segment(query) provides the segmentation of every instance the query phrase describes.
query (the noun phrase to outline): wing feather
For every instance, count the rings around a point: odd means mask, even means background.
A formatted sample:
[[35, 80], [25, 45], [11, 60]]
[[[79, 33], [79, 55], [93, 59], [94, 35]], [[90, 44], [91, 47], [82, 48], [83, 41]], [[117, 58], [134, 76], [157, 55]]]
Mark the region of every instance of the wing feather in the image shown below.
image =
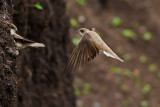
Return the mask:
[[13, 36], [16, 41], [19, 41], [29, 43], [34, 43], [35, 41], [30, 40], [23, 37], [17, 34], [14, 34]]
[[69, 65], [73, 65], [75, 60], [74, 60], [76, 56], [77, 51], [77, 47], [73, 50], [72, 55], [69, 60], [68, 65], [66, 68], [66, 72], [67, 71], [70, 69], [71, 69], [72, 66]]
[[81, 40], [79, 44], [74, 50], [72, 53], [67, 65], [64, 72], [66, 73], [67, 72], [72, 72], [78, 69], [79, 67], [80, 66], [84, 64], [86, 62], [94, 58], [99, 51], [98, 49], [94, 44], [90, 38], [91, 38], [91, 34], [90, 36], [88, 33], [84, 35]]
[[75, 63], [74, 61], [74, 66], [72, 67], [76, 67], [74, 69], [75, 71], [78, 67], [80, 62], [79, 58], [81, 57], [79, 57], [82, 52], [81, 53], [82, 49], [81, 49], [79, 50], [78, 51], [78, 52], [76, 56]]

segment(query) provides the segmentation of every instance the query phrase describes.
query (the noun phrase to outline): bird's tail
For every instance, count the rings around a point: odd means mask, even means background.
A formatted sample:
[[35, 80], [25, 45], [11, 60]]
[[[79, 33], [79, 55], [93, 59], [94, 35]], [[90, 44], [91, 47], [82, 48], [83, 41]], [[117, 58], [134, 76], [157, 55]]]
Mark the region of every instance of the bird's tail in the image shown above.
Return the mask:
[[122, 62], [125, 62], [123, 60], [116, 55], [113, 51], [111, 52], [102, 51], [104, 52], [102, 53], [106, 55], [106, 56], [114, 58]]
[[46, 46], [42, 43], [28, 43], [27, 46], [26, 44], [24, 48], [29, 47], [39, 48], [40, 47], [44, 47]]

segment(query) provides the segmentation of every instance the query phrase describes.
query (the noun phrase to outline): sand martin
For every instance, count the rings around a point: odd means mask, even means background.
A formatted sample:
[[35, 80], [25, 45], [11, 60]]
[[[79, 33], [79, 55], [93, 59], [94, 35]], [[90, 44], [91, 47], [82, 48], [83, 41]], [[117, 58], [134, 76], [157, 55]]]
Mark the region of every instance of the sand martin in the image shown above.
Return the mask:
[[13, 27], [15, 28], [11, 28], [10, 31], [11, 34], [14, 38], [16, 45], [19, 50], [27, 47], [34, 47], [35, 48], [44, 47], [46, 46], [42, 43], [38, 43], [34, 41], [27, 39], [21, 36], [16, 33], [17, 28], [16, 27], [12, 25], [12, 27]]
[[82, 37], [78, 45], [73, 51], [69, 60], [65, 69], [64, 73], [71, 72], [77, 70], [79, 66], [84, 64], [86, 62], [94, 58], [97, 54], [101, 54], [101, 53], [109, 57], [115, 58], [116, 59], [122, 62], [125, 62], [115, 54], [109, 47], [101, 38], [94, 28], [92, 28], [92, 31], [86, 28], [82, 28], [77, 31], [80, 35]]

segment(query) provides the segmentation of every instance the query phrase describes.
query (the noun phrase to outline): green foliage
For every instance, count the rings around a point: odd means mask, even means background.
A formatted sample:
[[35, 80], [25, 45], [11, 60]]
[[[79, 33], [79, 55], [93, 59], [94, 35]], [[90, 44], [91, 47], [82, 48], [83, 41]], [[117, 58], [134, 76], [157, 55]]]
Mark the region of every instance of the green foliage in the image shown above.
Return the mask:
[[142, 63], [146, 63], [147, 61], [147, 57], [144, 55], [143, 55], [139, 57], [139, 61]]
[[66, 4], [66, 8], [69, 9], [73, 6], [72, 5], [71, 2], [67, 2]]
[[124, 75], [125, 76], [129, 78], [132, 78], [133, 76], [132, 71], [129, 69], [125, 69], [123, 73]]
[[78, 87], [79, 86], [74, 86], [74, 90], [76, 91], [74, 91], [76, 96], [79, 96], [81, 93]]
[[136, 85], [137, 87], [141, 87], [141, 83], [142, 85], [141, 80], [140, 78], [136, 78], [135, 82], [136, 80]]
[[115, 74], [120, 74], [121, 72], [121, 68], [114, 66], [110, 68], [110, 72], [111, 72]]
[[122, 54], [124, 51], [125, 50], [121, 47], [118, 47], [117, 50], [117, 52]]
[[121, 18], [116, 16], [116, 17], [113, 18], [111, 25], [114, 27], [118, 27], [122, 25], [122, 21]]
[[150, 32], [145, 32], [143, 36], [144, 40], [149, 41], [150, 40], [152, 36]]
[[151, 72], [155, 72], [157, 70], [157, 66], [154, 64], [150, 64], [148, 68], [149, 71]]
[[39, 10], [43, 10], [43, 6], [38, 2], [34, 5], [35, 8]]
[[78, 96], [81, 94], [80, 90], [79, 89], [75, 89], [75, 95]]
[[76, 0], [77, 4], [81, 5], [82, 6], [86, 5], [86, 0]]
[[152, 87], [151, 88], [150, 84], [146, 84], [146, 86], [145, 84], [142, 90], [142, 93], [145, 94], [147, 94], [151, 91]]
[[158, 77], [160, 80], [160, 70], [158, 73]]
[[72, 18], [70, 20], [70, 25], [73, 27], [78, 27], [79, 25], [78, 21], [76, 19]]
[[137, 40], [137, 36], [135, 32], [133, 30], [129, 29], [124, 29], [122, 32], [122, 36], [127, 37], [125, 38], [129, 38], [133, 40]]
[[73, 37], [72, 42], [75, 46], [79, 46], [78, 45], [81, 39], [79, 38], [74, 38]]
[[128, 106], [132, 103], [132, 99], [130, 98], [123, 100], [123, 107], [130, 107]]
[[121, 84], [122, 83], [122, 79], [118, 77], [116, 78], [115, 79], [115, 83], [117, 84]]
[[148, 102], [144, 100], [140, 102], [142, 103], [141, 104], [140, 103], [141, 107], [148, 107]]
[[123, 59], [126, 61], [130, 61], [131, 59], [131, 55], [129, 54], [124, 54]]
[[84, 86], [83, 93], [87, 94], [90, 90], [91, 89], [91, 85], [88, 83], [87, 82]]
[[128, 91], [129, 87], [125, 84], [122, 84], [121, 86], [121, 90], [125, 92]]

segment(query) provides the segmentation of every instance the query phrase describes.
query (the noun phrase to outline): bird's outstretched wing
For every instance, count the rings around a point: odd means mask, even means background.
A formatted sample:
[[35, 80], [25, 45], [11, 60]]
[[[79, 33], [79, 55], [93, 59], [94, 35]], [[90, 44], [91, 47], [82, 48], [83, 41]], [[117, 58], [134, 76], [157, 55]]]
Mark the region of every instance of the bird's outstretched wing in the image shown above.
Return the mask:
[[99, 51], [97, 47], [95, 45], [90, 38], [92, 37], [87, 33], [82, 37], [82, 38], [79, 44], [73, 51], [66, 67], [64, 73], [71, 72], [72, 72], [78, 69], [79, 66], [84, 64], [86, 62], [94, 58], [95, 56], [96, 58], [96, 54], [100, 52]]
[[23, 37], [17, 34], [14, 34], [13, 36], [16, 41], [19, 41], [29, 43], [34, 43], [35, 41], [30, 40]]
[[42, 43], [38, 43], [34, 41], [27, 39], [15, 33], [13, 36], [15, 41], [16, 41], [16, 44], [19, 49], [29, 47], [39, 48], [40, 47], [44, 47], [46, 46]]

